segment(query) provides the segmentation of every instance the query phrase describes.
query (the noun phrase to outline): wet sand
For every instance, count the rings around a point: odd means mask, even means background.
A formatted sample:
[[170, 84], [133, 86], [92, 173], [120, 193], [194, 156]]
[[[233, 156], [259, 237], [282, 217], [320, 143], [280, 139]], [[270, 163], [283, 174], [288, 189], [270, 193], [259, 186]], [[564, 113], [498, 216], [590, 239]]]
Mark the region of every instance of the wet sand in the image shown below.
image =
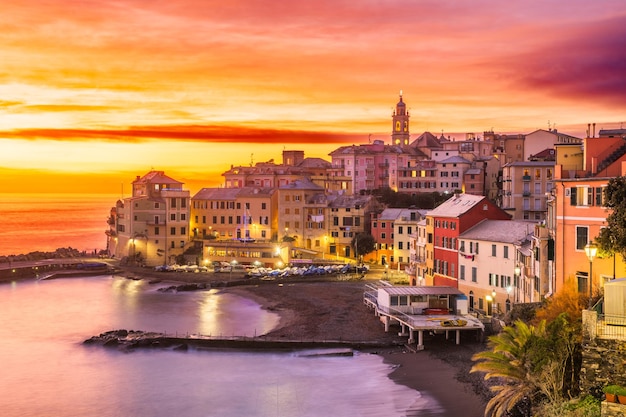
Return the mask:
[[489, 394], [481, 374], [468, 374], [472, 364], [471, 358], [473, 354], [484, 349], [485, 345], [469, 338], [462, 340], [461, 345], [455, 345], [454, 340], [446, 340], [443, 335], [427, 336], [425, 340], [426, 350], [418, 352], [409, 351], [403, 345], [407, 338], [397, 336], [397, 328], [386, 334], [383, 325], [370, 309], [362, 303], [363, 282], [298, 284], [278, 286], [235, 287], [224, 290], [246, 297], [252, 298], [262, 306], [281, 315], [280, 327], [269, 333], [273, 336], [292, 338], [325, 338], [331, 340], [372, 340], [389, 342], [390, 347], [375, 352], [383, 357], [384, 361], [396, 369], [389, 375], [392, 380], [436, 399], [438, 403], [430, 405], [428, 413], [422, 409], [406, 416], [482, 417]]

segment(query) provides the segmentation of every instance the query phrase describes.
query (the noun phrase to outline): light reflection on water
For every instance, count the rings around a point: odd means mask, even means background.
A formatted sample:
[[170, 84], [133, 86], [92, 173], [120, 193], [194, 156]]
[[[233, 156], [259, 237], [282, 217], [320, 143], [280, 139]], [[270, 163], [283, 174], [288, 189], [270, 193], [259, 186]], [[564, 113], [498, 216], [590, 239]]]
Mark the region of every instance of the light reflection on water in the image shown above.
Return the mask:
[[119, 328], [218, 335], [264, 333], [277, 324], [278, 316], [262, 310], [250, 300], [213, 290], [188, 293], [162, 293], [146, 282], [109, 277], [91, 277], [0, 285], [0, 362], [3, 366], [0, 375], [0, 408], [2, 415], [32, 417], [45, 415], [86, 417], [143, 416], [233, 416], [406, 416], [408, 407], [418, 410], [433, 406], [431, 398], [420, 398], [419, 393], [391, 382], [387, 376], [391, 369], [377, 355], [359, 354], [352, 357], [310, 357], [296, 353], [260, 353], [219, 350], [190, 350], [186, 352], [162, 350], [144, 350], [125, 353], [96, 346], [81, 345], [84, 339], [102, 332]]

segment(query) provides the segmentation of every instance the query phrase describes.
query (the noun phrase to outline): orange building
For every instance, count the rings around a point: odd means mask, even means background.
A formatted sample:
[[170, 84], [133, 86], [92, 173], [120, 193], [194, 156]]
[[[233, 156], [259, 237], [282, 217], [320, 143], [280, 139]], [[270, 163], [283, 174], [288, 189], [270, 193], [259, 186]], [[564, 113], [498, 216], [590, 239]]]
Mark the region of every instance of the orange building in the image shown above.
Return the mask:
[[548, 208], [547, 226], [550, 231], [550, 236], [554, 241], [555, 255], [552, 267], [551, 285], [557, 293], [567, 285], [573, 285], [582, 293], [588, 294], [590, 290], [595, 294], [607, 280], [626, 276], [626, 265], [621, 255], [605, 256], [597, 255], [591, 262], [585, 251], [585, 246], [593, 243], [601, 228], [606, 226], [606, 218], [610, 212], [604, 205], [603, 191], [611, 178], [626, 175], [626, 130], [622, 129], [616, 131], [600, 131], [600, 137], [585, 138], [581, 151], [581, 145], [557, 145], [554, 186]]

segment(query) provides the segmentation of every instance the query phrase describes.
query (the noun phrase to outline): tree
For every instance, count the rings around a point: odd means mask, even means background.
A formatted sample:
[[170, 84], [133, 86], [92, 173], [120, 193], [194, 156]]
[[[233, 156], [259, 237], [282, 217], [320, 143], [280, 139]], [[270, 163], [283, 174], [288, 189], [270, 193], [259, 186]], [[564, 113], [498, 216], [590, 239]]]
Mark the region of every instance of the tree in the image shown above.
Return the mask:
[[351, 242], [351, 246], [354, 250], [356, 257], [366, 255], [370, 253], [375, 250], [376, 241], [372, 235], [367, 233], [357, 233], [353, 238]]
[[599, 235], [596, 239], [596, 242], [602, 251], [608, 254], [621, 254], [622, 258], [626, 259], [626, 177], [622, 176], [610, 179], [604, 193], [604, 205], [609, 209], [613, 211], [606, 217], [607, 227], [602, 228]]
[[485, 379], [497, 378], [498, 383], [490, 388], [496, 394], [488, 403], [484, 414], [496, 417], [507, 416], [518, 404], [528, 402], [528, 408], [533, 400], [540, 392], [539, 382], [537, 379], [538, 371], [544, 364], [544, 359], [537, 355], [535, 349], [546, 333], [544, 320], [537, 327], [528, 325], [519, 319], [511, 326], [506, 326], [500, 334], [489, 337], [489, 345], [491, 349], [475, 354], [472, 359], [477, 362], [472, 368], [470, 372], [485, 372]]

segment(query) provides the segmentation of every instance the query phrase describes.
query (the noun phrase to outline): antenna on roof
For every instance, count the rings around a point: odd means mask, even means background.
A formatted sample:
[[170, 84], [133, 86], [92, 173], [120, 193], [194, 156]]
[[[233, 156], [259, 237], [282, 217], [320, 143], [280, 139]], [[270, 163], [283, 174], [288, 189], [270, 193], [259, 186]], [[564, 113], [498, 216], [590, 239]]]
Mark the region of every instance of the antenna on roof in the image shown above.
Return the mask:
[[250, 166], [252, 167], [254, 162], [253, 161], [253, 155], [255, 154], [251, 153], [251, 155]]
[[371, 143], [371, 134], [368, 134], [368, 143]]

